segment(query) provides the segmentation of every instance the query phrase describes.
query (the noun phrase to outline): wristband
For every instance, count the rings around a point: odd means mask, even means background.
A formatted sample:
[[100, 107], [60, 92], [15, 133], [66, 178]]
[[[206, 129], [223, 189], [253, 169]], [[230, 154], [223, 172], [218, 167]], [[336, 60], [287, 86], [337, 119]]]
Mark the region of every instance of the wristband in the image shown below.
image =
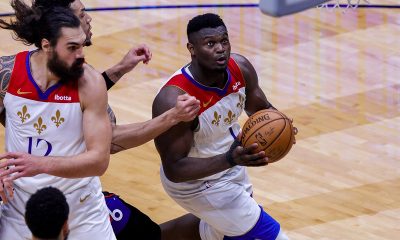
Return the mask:
[[102, 73], [102, 75], [106, 83], [107, 89], [108, 90], [112, 88], [115, 83], [109, 78], [105, 71]]
[[241, 145], [241, 142], [236, 139], [235, 139], [233, 143], [228, 151], [225, 155], [227, 161], [230, 165], [232, 167], [236, 166], [237, 164], [234, 160], [232, 156], [232, 154], [234, 150], [236, 147]]

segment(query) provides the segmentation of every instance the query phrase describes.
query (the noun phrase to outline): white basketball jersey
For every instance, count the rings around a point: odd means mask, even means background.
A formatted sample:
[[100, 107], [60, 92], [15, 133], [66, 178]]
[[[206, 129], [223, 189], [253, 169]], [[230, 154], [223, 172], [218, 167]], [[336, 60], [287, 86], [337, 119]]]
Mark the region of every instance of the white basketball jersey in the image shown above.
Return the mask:
[[[30, 56], [32, 52], [23, 52], [17, 54], [14, 67], [8, 89], [4, 99], [4, 105], [6, 109], [6, 128], [5, 137], [6, 151], [11, 152], [23, 152], [38, 156], [70, 156], [77, 155], [86, 151], [86, 148], [83, 135], [82, 122], [83, 115], [79, 99], [78, 86], [77, 82], [64, 84], [58, 83], [49, 88], [43, 93], [31, 75], [30, 66]], [[44, 174], [40, 174], [33, 177], [25, 177], [17, 179], [14, 183], [17, 187], [27, 192], [32, 194], [39, 189], [50, 185], [59, 189], [65, 193], [71, 192], [88, 184], [93, 177], [72, 179], [62, 178]]]
[[[187, 66], [176, 72], [166, 84], [165, 86], [175, 86], [181, 89], [200, 100], [201, 103], [200, 110], [198, 114], [199, 126], [194, 133], [194, 143], [188, 155], [189, 157], [206, 158], [218, 155], [227, 152], [240, 130], [240, 126], [238, 122], [239, 117], [243, 111], [246, 97], [245, 92], [245, 82], [242, 74], [236, 62], [231, 58], [229, 61], [227, 69], [228, 79], [223, 89], [205, 86], [194, 80], [189, 71]], [[227, 170], [203, 179], [216, 179], [222, 176]]]

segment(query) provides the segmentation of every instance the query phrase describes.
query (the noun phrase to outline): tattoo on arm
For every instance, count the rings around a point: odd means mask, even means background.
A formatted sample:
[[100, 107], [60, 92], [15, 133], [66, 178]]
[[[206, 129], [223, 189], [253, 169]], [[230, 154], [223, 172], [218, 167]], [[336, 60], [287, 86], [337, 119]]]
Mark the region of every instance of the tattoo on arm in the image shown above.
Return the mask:
[[7, 91], [13, 68], [15, 60], [15, 54], [14, 56], [10, 56], [0, 57], [0, 98], [3, 100]]
[[113, 71], [110, 69], [106, 71], [106, 73], [109, 77], [114, 83], [118, 82], [122, 77], [124, 74], [120, 71]]
[[107, 112], [109, 116], [111, 124], [114, 125], [116, 125], [116, 118], [114, 113], [111, 107], [108, 105], [107, 108]]

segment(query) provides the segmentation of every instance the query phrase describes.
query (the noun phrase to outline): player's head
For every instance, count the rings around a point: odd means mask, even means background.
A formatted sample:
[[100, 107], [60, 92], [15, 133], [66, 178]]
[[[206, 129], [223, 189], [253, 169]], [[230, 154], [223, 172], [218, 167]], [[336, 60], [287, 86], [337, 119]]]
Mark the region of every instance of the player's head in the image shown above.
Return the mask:
[[225, 71], [230, 55], [231, 48], [227, 29], [222, 19], [218, 15], [211, 13], [207, 13], [202, 15], [199, 15], [190, 20], [187, 26], [187, 30], [188, 42], [187, 47], [190, 53], [191, 53], [192, 61], [196, 61], [200, 65], [211, 70], [221, 70]]
[[33, 236], [33, 239], [43, 239], [66, 240], [69, 233], [67, 219], [68, 221], [69, 207], [64, 194], [59, 190], [52, 187], [47, 187], [37, 191], [36, 193], [31, 196], [26, 205], [25, 220]]
[[92, 38], [91, 26], [90, 24], [92, 19], [86, 11], [85, 7], [81, 1], [79, 0], [35, 0], [33, 4], [33, 6], [49, 9], [49, 8], [60, 7], [70, 8], [76, 16], [77, 16], [81, 23], [81, 25], [86, 35], [86, 46], [88, 46], [92, 45], [91, 36]]
[[29, 7], [21, 0], [12, 0], [11, 5], [15, 11], [16, 19], [9, 22], [0, 19], [0, 27], [13, 31], [16, 39], [21, 41], [27, 45], [34, 45], [46, 53], [48, 61], [47, 65], [50, 71], [63, 81], [68, 80], [77, 80], [83, 73], [83, 69], [84, 57], [82, 47], [85, 42], [86, 36], [81, 27], [78, 19], [69, 8], [61, 7], [55, 7], [50, 9], [46, 9], [38, 7]]

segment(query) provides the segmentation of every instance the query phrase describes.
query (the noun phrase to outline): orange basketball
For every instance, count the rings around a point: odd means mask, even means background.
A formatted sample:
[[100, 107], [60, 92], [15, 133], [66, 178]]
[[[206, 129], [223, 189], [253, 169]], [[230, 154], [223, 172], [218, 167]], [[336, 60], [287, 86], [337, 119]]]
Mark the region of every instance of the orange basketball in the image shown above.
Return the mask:
[[261, 110], [250, 116], [243, 126], [242, 131], [242, 136], [241, 141], [243, 146], [246, 147], [254, 143], [258, 143], [258, 147], [255, 152], [264, 151], [269, 159], [269, 162], [274, 162], [283, 158], [290, 150], [295, 142], [295, 130], [290, 119], [282, 113], [275, 110], [268, 109], [264, 110]]

